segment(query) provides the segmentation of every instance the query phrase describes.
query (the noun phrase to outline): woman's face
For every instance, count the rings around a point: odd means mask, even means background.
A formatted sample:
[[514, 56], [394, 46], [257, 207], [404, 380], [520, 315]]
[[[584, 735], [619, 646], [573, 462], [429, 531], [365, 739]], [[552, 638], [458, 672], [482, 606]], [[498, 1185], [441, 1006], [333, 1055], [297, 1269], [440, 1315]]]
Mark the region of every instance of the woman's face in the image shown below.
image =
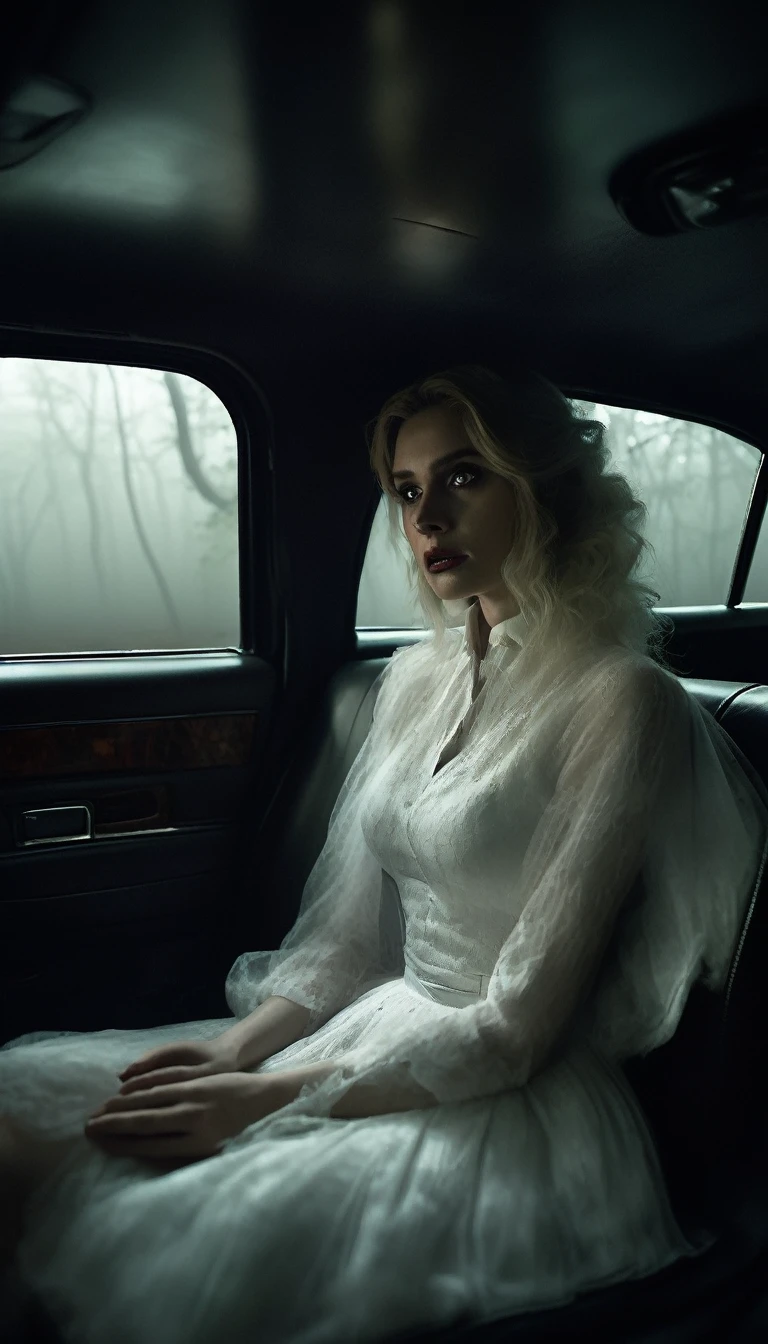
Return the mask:
[[[518, 611], [501, 577], [501, 566], [513, 543], [514, 485], [492, 471], [469, 442], [455, 407], [439, 406], [420, 411], [402, 424], [397, 436], [392, 472], [395, 488], [400, 497], [405, 534], [420, 567], [435, 595], [446, 601], [477, 596], [485, 616], [490, 626]], [[425, 556], [433, 547], [448, 550], [466, 557], [459, 565], [443, 570], [429, 570]]]

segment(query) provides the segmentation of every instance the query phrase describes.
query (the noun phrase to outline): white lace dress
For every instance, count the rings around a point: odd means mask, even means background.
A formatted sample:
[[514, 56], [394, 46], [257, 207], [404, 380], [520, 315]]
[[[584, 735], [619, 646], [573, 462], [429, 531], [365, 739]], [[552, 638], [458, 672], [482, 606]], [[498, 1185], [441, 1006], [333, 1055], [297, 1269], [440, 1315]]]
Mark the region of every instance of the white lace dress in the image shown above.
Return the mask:
[[[754, 782], [720, 730], [673, 678], [645, 658], [606, 645], [534, 659], [521, 617], [496, 626], [481, 660], [475, 603], [460, 628], [396, 653], [381, 678], [373, 725], [336, 801], [327, 840], [306, 885], [298, 920], [278, 951], [242, 954], [227, 979], [227, 1001], [239, 1018], [275, 992], [311, 1008], [306, 1036], [261, 1066], [263, 1072], [325, 1059], [339, 1063], [332, 1077], [226, 1143], [215, 1156], [162, 1175], [148, 1160], [107, 1155], [81, 1136], [86, 1115], [118, 1090], [117, 1073], [146, 1049], [161, 1042], [216, 1035], [233, 1019], [176, 1024], [145, 1030], [25, 1036], [0, 1049], [0, 1110], [50, 1137], [73, 1136], [72, 1146], [31, 1202], [18, 1265], [68, 1340], [85, 1344], [325, 1344], [381, 1339], [404, 1328], [553, 1307], [596, 1287], [646, 1275], [704, 1248], [687, 1241], [673, 1217], [649, 1132], [618, 1064], [665, 1041], [674, 1031], [693, 980], [723, 984], [765, 839], [766, 810]], [[357, 1119], [330, 1118], [333, 1102], [359, 1079], [406, 1089], [411, 1079], [434, 1095], [438, 1105]]]

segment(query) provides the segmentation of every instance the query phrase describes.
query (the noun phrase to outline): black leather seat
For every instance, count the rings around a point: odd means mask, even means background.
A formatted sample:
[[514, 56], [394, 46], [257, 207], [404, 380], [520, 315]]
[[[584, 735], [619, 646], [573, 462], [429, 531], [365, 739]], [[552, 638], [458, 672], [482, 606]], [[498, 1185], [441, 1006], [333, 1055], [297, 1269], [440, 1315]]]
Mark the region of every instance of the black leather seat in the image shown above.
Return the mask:
[[[568, 1306], [487, 1324], [400, 1335], [397, 1341], [531, 1341], [586, 1337], [643, 1344], [737, 1338], [739, 1315], [768, 1278], [768, 1169], [760, 1081], [768, 988], [768, 966], [763, 964], [768, 906], [764, 865], [744, 925], [725, 990], [719, 995], [695, 987], [673, 1041], [643, 1059], [629, 1061], [625, 1070], [654, 1131], [677, 1217], [687, 1230], [705, 1226], [718, 1234], [718, 1242], [702, 1256], [677, 1263], [650, 1280], [622, 1284], [585, 1296]], [[275, 946], [294, 920], [306, 878], [323, 843], [335, 797], [370, 727], [379, 678], [388, 661], [385, 657], [350, 663], [334, 675], [325, 701], [300, 754], [288, 770], [276, 797], [268, 831], [271, 839], [266, 890], [280, 890], [282, 902], [274, 932]], [[723, 726], [768, 787], [768, 686], [683, 679], [683, 685]]]

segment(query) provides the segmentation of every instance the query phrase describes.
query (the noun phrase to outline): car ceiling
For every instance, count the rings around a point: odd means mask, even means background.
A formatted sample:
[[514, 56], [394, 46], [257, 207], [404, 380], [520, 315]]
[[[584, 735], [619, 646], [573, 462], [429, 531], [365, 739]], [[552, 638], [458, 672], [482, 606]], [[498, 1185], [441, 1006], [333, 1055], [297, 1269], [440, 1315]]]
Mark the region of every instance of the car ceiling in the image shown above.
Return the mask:
[[288, 366], [358, 367], [374, 358], [382, 395], [395, 378], [466, 358], [500, 366], [519, 356], [575, 392], [708, 418], [759, 440], [764, 426], [768, 223], [764, 218], [662, 239], [641, 235], [621, 218], [609, 195], [607, 181], [618, 163], [654, 142], [766, 98], [766, 10], [757, 3], [544, 0], [519, 12], [511, 4], [406, 3], [390, 0], [314, 7], [219, 0], [110, 0], [110, 4], [49, 5], [39, 29], [25, 28], [3, 54], [6, 90], [22, 72], [55, 75], [87, 93], [91, 107], [78, 123], [25, 162], [0, 172], [0, 322], [7, 326], [123, 333], [224, 351], [268, 382]]

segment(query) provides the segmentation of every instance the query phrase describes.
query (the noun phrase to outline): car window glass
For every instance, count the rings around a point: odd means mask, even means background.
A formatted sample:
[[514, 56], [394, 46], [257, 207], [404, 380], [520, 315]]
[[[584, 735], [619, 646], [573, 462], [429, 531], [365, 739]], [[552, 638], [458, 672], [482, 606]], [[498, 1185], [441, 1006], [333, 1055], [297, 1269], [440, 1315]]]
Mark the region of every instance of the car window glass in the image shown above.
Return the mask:
[[[612, 464], [625, 475], [648, 509], [644, 533], [655, 551], [641, 572], [660, 595], [660, 607], [711, 605], [726, 602], [747, 507], [761, 456], [758, 449], [712, 427], [646, 411], [576, 400], [575, 405], [585, 414], [605, 423]], [[403, 538], [394, 552], [387, 532], [386, 502], [382, 496], [374, 519], [359, 586], [357, 628], [423, 628], [424, 621], [415, 598], [409, 589], [405, 561], [409, 550]], [[766, 539], [763, 572], [768, 578], [768, 543]]]
[[763, 520], [748, 579], [745, 589], [744, 600], [745, 604], [765, 604], [768, 600], [768, 511]]
[[24, 358], [0, 358], [1, 443], [0, 448], [0, 655], [237, 647], [239, 643], [237, 440], [232, 420], [218, 396], [195, 378], [163, 370]]

